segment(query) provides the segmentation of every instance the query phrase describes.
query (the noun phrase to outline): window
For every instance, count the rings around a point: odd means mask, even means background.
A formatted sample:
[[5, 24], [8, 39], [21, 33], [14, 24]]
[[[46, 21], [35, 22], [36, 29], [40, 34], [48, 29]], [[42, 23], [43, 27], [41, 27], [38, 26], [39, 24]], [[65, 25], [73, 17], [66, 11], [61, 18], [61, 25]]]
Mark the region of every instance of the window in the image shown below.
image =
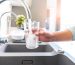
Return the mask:
[[75, 0], [61, 0], [61, 19], [60, 26], [60, 30], [63, 30], [70, 27], [75, 26]]
[[50, 11], [49, 24], [50, 24], [49, 27], [51, 32], [55, 31], [56, 29], [56, 9], [57, 5], [56, 7], [57, 1], [55, 0], [47, 0], [47, 9], [51, 10]]

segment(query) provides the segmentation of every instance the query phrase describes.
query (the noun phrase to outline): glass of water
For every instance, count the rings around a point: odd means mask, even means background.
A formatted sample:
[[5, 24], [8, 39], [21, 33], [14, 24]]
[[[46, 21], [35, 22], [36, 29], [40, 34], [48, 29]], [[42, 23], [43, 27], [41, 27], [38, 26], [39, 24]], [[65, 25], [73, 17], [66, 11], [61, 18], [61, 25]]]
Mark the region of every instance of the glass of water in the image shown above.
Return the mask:
[[[29, 49], [33, 49], [38, 48], [39, 44], [38, 46], [38, 38], [33, 32], [29, 32], [31, 33], [28, 33], [25, 39], [26, 39], [26, 47]], [[35, 20], [32, 24], [32, 28], [34, 28], [37, 29], [35, 28], [39, 29], [39, 22], [35, 22]]]

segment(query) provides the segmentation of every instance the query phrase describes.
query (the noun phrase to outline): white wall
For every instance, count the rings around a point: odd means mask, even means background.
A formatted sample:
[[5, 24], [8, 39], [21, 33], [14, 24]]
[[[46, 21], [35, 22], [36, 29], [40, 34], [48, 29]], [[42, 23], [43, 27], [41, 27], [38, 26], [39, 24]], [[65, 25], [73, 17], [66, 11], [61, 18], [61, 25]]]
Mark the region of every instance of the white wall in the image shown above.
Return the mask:
[[41, 27], [43, 27], [45, 23], [44, 23], [46, 18], [47, 12], [47, 0], [32, 0], [31, 11], [32, 15], [32, 19], [38, 21], [40, 21]]
[[[8, 0], [12, 2], [10, 3], [14, 6], [22, 6], [21, 0]], [[32, 3], [32, 0], [25, 0], [23, 1], [27, 2], [27, 3], [30, 7]]]

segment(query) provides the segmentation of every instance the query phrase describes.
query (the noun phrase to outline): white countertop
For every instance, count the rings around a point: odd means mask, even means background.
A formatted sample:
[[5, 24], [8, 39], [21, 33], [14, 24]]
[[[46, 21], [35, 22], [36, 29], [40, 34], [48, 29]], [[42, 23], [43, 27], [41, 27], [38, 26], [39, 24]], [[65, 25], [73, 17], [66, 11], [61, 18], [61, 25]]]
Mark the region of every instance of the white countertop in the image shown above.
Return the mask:
[[66, 54], [71, 60], [75, 62], [75, 41], [65, 41], [61, 42], [50, 42], [50, 46], [51, 44], [52, 46], [57, 52], [59, 49], [64, 51], [65, 52], [65, 56]]

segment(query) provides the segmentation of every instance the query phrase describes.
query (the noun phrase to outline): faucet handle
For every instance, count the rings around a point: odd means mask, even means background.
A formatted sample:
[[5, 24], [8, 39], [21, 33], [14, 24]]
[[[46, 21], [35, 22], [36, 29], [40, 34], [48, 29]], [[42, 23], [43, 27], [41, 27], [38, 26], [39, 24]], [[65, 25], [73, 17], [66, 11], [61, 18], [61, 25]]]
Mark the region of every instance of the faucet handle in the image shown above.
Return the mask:
[[5, 43], [7, 42], [7, 39], [5, 38], [0, 38], [0, 43], [4, 44]]
[[64, 50], [62, 49], [58, 49], [58, 54], [64, 54]]

